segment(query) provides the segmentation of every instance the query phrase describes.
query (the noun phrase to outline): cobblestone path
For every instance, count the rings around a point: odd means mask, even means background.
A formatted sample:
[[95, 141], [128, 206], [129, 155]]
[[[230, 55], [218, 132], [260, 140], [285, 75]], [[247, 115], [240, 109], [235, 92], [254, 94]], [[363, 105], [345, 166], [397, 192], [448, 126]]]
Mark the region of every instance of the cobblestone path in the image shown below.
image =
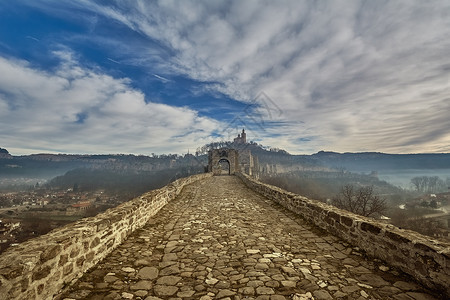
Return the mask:
[[245, 187], [238, 177], [231, 176], [218, 176], [187, 186], [177, 199], [167, 205], [142, 228], [134, 233], [95, 268], [86, 274], [63, 295], [58, 295], [58, 299], [227, 299], [437, 299], [432, 294], [404, 275], [388, 268], [378, 261], [368, 260], [355, 248], [326, 233], [322, 232], [295, 215]]

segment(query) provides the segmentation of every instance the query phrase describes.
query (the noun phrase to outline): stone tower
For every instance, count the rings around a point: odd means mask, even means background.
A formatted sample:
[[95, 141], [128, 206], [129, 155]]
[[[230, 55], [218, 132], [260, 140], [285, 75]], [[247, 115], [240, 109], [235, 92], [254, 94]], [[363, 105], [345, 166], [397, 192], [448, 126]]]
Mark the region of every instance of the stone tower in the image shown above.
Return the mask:
[[234, 139], [234, 143], [237, 144], [246, 144], [246, 134], [244, 129], [243, 129], [241, 134], [237, 134], [239, 135], [235, 138]]
[[246, 134], [244, 129], [242, 129], [241, 138], [242, 143], [245, 144], [246, 142]]

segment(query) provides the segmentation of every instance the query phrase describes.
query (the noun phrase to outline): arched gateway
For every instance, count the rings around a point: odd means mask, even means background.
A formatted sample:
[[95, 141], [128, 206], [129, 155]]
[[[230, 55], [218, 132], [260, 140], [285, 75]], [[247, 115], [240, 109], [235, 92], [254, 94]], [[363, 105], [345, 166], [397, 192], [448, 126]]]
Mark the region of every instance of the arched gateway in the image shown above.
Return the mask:
[[238, 155], [238, 151], [234, 149], [223, 148], [221, 149], [214, 149], [209, 152], [209, 156], [208, 171], [213, 173], [215, 175], [224, 175], [222, 174], [232, 175], [240, 171], [239, 164]]

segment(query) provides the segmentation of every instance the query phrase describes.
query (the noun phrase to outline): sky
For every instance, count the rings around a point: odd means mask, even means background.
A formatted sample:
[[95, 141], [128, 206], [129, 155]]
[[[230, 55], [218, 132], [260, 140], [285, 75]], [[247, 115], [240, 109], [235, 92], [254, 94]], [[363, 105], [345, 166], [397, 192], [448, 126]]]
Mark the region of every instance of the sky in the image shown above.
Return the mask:
[[240, 1], [52, 0], [0, 1], [0, 146], [14, 155], [37, 153], [111, 153], [140, 154], [185, 153], [212, 141], [231, 140], [245, 127], [248, 139], [266, 146], [284, 149], [293, 154], [311, 154], [322, 150], [339, 152], [450, 153], [450, 1], [395, 0], [291, 1]]

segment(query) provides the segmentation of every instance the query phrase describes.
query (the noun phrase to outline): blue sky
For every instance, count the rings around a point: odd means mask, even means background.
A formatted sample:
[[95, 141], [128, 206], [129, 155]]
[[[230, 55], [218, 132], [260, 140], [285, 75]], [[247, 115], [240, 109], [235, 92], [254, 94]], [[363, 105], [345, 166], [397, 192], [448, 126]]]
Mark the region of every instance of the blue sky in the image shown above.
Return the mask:
[[282, 148], [292, 153], [312, 153], [322, 150], [345, 152], [376, 151], [394, 153], [450, 152], [450, 1], [160, 1], [18, 0], [0, 2], [0, 146], [16, 155], [34, 153], [185, 153], [211, 141], [231, 139], [245, 126], [249, 139], [269, 146]]

